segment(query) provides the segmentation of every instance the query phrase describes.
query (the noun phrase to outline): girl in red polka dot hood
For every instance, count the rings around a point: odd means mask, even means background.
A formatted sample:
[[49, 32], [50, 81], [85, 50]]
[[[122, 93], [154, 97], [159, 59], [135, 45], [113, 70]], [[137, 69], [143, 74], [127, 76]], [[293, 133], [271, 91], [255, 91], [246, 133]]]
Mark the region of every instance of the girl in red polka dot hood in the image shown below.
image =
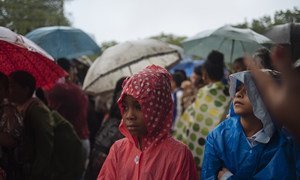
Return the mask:
[[172, 112], [173, 102], [171, 96], [171, 86], [170, 84], [171, 76], [168, 71], [161, 67], [155, 65], [151, 65], [126, 80], [123, 85], [123, 90], [118, 103], [120, 109], [122, 114], [122, 120], [119, 128], [121, 132], [125, 137], [114, 144], [111, 148], [108, 156], [98, 176], [98, 179], [157, 179], [183, 179], [197, 179], [196, 166], [192, 155], [188, 148], [183, 144], [173, 139], [170, 134], [172, 122]]

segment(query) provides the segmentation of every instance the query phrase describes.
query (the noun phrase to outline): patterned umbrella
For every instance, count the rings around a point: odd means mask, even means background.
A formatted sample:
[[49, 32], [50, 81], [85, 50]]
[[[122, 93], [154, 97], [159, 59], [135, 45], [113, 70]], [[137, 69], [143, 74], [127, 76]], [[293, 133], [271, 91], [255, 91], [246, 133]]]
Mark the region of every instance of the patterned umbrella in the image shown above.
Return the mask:
[[67, 75], [68, 74], [55, 63], [53, 58], [42, 49], [34, 43], [23, 36], [15, 33], [8, 29], [4, 27], [0, 27], [0, 71], [8, 75], [9, 74], [17, 70], [23, 70], [28, 72], [32, 74], [35, 78], [37, 83], [37, 87], [48, 87], [52, 85], [58, 79]]
[[83, 88], [87, 93], [92, 94], [99, 94], [111, 91], [113, 90], [118, 79], [125, 76], [130, 76], [136, 73], [147, 66], [153, 64], [168, 68], [177, 63], [181, 59], [180, 48], [157, 40], [151, 39], [142, 39], [140, 40], [132, 41], [128, 41], [111, 47], [104, 51], [102, 55], [95, 60], [88, 71], [83, 84]]

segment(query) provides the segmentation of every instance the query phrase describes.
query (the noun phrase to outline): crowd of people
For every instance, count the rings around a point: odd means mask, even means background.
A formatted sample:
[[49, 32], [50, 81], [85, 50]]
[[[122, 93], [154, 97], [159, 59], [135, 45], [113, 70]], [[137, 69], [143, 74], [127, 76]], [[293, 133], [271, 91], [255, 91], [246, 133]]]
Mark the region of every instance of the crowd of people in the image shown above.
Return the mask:
[[[300, 179], [300, 159], [299, 132], [300, 82], [298, 57], [293, 56], [288, 46], [277, 45], [271, 51], [266, 48], [258, 49], [253, 55], [237, 58], [230, 69], [224, 64], [224, 54], [214, 49], [207, 57], [204, 64], [195, 67], [191, 77], [187, 77], [183, 69], [178, 69], [172, 74], [160, 66], [151, 65], [128, 77], [120, 77], [115, 87], [110, 107], [100, 106], [101, 96], [97, 98], [87, 94], [81, 89], [82, 75], [78, 76], [78, 62], [59, 58], [56, 63], [69, 73], [68, 77], [60, 79], [49, 89], [36, 88], [35, 78], [27, 71], [16, 71], [8, 75], [0, 73], [0, 146], [0, 179], [14, 180], [21, 179], [51, 180], [62, 179], [70, 180], [121, 179], [261, 179]], [[224, 72], [225, 68], [232, 73], [228, 78]]]

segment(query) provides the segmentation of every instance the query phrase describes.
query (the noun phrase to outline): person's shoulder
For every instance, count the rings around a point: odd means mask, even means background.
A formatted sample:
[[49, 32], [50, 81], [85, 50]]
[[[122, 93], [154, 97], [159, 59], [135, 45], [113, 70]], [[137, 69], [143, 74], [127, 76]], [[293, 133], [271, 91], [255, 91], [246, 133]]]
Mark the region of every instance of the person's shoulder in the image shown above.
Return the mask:
[[177, 140], [172, 137], [168, 137], [170, 138], [164, 139], [166, 140], [162, 142], [164, 147], [170, 150], [170, 151], [179, 152], [179, 153], [184, 151], [188, 150], [188, 147], [184, 144], [181, 142]]
[[130, 144], [130, 142], [128, 138], [124, 137], [124, 138], [118, 140], [111, 146], [115, 149], [125, 149], [123, 148], [127, 147], [128, 144]]

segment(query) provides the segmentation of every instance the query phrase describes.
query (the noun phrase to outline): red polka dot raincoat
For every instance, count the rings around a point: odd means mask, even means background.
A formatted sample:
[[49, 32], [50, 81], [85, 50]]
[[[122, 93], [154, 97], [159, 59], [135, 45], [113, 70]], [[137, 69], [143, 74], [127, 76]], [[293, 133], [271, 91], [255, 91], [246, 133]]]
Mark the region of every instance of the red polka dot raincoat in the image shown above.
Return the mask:
[[147, 134], [142, 137], [142, 149], [138, 149], [138, 139], [130, 134], [122, 119], [119, 129], [125, 137], [114, 144], [111, 148], [108, 156], [98, 176], [98, 180], [103, 179], [111, 180], [118, 179], [134, 180], [141, 179], [148, 179], [185, 180], [198, 179], [194, 160], [192, 155], [188, 148], [183, 144], [173, 139], [170, 134], [172, 121], [172, 109], [173, 103], [171, 98], [170, 75], [165, 69], [155, 65], [151, 65], [131, 77], [124, 82], [123, 90], [118, 103], [123, 115], [122, 102], [124, 95], [131, 95], [139, 102], [147, 130]]

